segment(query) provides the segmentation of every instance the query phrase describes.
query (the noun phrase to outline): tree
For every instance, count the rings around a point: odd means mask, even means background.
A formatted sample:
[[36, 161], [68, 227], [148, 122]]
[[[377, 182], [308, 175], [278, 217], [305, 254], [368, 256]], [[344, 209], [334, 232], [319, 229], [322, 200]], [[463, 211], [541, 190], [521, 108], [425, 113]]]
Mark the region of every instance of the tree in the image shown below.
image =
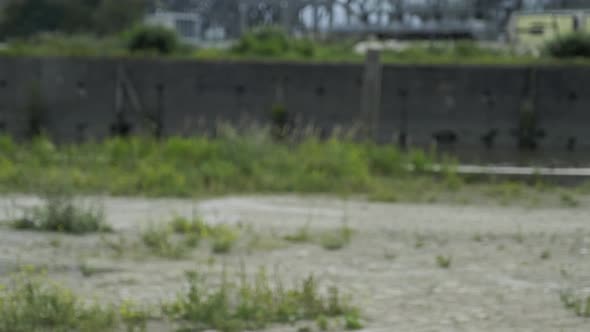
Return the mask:
[[143, 0], [102, 0], [96, 11], [93, 19], [95, 23], [95, 31], [101, 34], [109, 34], [118, 32], [128, 28], [142, 19], [147, 9], [147, 2]]
[[118, 32], [131, 26], [141, 19], [147, 6], [147, 2], [143, 0], [9, 0], [4, 9], [0, 22], [0, 34], [3, 38], [12, 37], [27, 37], [42, 32], [88, 33], [105, 34]]

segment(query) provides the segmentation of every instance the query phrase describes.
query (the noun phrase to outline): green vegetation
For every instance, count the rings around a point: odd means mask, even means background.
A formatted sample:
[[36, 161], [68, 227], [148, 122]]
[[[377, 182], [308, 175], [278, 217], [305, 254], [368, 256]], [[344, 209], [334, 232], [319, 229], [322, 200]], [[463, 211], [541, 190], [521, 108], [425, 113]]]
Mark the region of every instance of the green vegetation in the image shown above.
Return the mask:
[[[0, 50], [0, 54], [22, 56], [28, 55], [45, 56], [57, 55], [72, 56], [138, 57], [151, 56], [163, 56], [178, 59], [191, 59], [210, 60], [225, 59], [238, 61], [243, 60], [335, 62], [363, 62], [365, 56], [355, 51], [355, 43], [351, 41], [320, 41], [289, 36], [278, 27], [266, 27], [256, 28], [245, 34], [229, 48], [193, 48], [187, 45], [181, 45], [173, 32], [162, 28], [137, 25], [138, 20], [130, 16], [119, 20], [117, 24], [111, 25], [106, 29], [85, 25], [83, 29], [44, 28], [21, 33], [12, 31], [9, 35], [17, 39], [8, 39], [5, 47]], [[383, 50], [381, 58], [384, 63], [418, 64], [523, 64], [560, 64], [564, 63], [587, 64], [586, 56], [582, 55], [587, 36], [561, 38], [549, 44], [546, 51], [539, 57], [519, 53], [507, 46], [503, 47], [483, 46], [475, 42], [463, 41], [433, 41], [408, 43], [395, 50]], [[572, 53], [577, 55], [570, 56], [562, 55]], [[103, 2], [111, 2], [115, 0], [103, 0]], [[137, 0], [125, 0], [131, 2]]]
[[296, 243], [306, 243], [311, 241], [312, 237], [309, 230], [309, 226], [307, 223], [306, 225], [300, 228], [293, 234], [291, 234], [284, 236], [284, 239], [289, 242]]
[[353, 231], [347, 225], [343, 225], [340, 229], [335, 232], [334, 231], [324, 232], [320, 237], [320, 243], [324, 249], [329, 250], [337, 250], [341, 249], [350, 243], [352, 237]]
[[60, 331], [94, 331], [98, 332], [114, 330], [118, 322], [116, 311], [83, 301], [74, 295], [71, 291], [60, 286], [56, 283], [49, 281], [44, 275], [36, 273], [29, 269], [14, 275], [5, 286], [0, 285], [0, 332]]
[[[275, 141], [266, 129], [239, 134], [229, 129], [223, 129], [216, 138], [199, 137], [185, 138], [173, 137], [159, 140], [146, 137], [114, 138], [99, 142], [89, 142], [72, 145], [56, 145], [42, 136], [19, 144], [7, 137], [0, 137], [0, 192], [16, 192], [34, 193], [60, 190], [78, 194], [99, 194], [190, 197], [218, 195], [233, 193], [330, 193], [342, 196], [364, 195], [373, 200], [385, 200], [430, 202], [443, 198], [453, 201], [466, 196], [484, 201], [497, 200], [506, 204], [514, 204], [539, 192], [538, 186], [519, 182], [498, 182], [488, 179], [472, 179], [459, 176], [452, 167], [445, 166], [446, 170], [435, 175], [432, 171], [438, 158], [433, 154], [420, 151], [403, 151], [392, 145], [378, 145], [368, 142], [356, 142], [335, 137], [325, 140], [310, 137], [295, 141]], [[543, 189], [547, 196], [561, 194], [552, 200], [573, 206], [575, 190], [548, 191]], [[70, 208], [71, 204], [52, 204], [67, 213], [80, 210]], [[306, 236], [304, 232], [286, 240], [293, 241]], [[83, 213], [73, 213], [77, 219], [84, 217]], [[449, 181], [459, 185], [449, 187]], [[202, 227], [198, 222], [193, 227]], [[68, 231], [69, 225], [63, 228]]]
[[574, 312], [577, 316], [586, 318], [590, 318], [590, 296], [583, 297], [581, 298], [569, 292], [562, 292], [560, 296], [563, 304], [565, 308]]
[[125, 37], [127, 41], [127, 49], [132, 53], [153, 53], [161, 55], [169, 55], [179, 51], [179, 42], [175, 31], [166, 28], [155, 26], [136, 26], [125, 34]]
[[590, 58], [590, 34], [576, 33], [561, 36], [550, 42], [546, 46], [546, 53], [552, 57], [562, 59], [581, 58]]
[[154, 255], [166, 258], [179, 259], [185, 257], [188, 252], [192, 249], [198, 247], [203, 240], [208, 240], [211, 244], [211, 250], [217, 254], [229, 253], [239, 238], [239, 234], [237, 229], [229, 225], [222, 224], [218, 225], [209, 225], [205, 223], [201, 217], [197, 216], [191, 219], [178, 216], [165, 225], [151, 225], [142, 232], [141, 237], [142, 242], [150, 251]]
[[436, 261], [437, 265], [441, 268], [446, 269], [450, 268], [452, 261], [452, 257], [450, 256], [446, 256], [440, 255], [436, 257]]
[[10, 0], [3, 4], [3, 14], [0, 20], [0, 36], [4, 39], [18, 37], [29, 37], [42, 32], [81, 33], [90, 33], [98, 35], [113, 34], [125, 29], [139, 21], [143, 16], [146, 9], [147, 2], [143, 0], [82, 0], [78, 1], [64, 0]]
[[112, 230], [106, 223], [105, 224], [103, 210], [97, 207], [83, 205], [81, 202], [76, 202], [70, 197], [58, 194], [45, 197], [44, 205], [27, 209], [24, 212], [25, 216], [13, 222], [13, 227], [17, 229], [26, 230], [60, 232], [74, 234], [83, 234], [95, 232], [107, 232]]
[[345, 318], [345, 328], [348, 330], [359, 330], [363, 328], [362, 323], [361, 325], [360, 319], [357, 312], [353, 311], [345, 315], [344, 320]]
[[151, 225], [151, 226], [144, 230], [141, 235], [141, 239], [143, 243], [150, 251], [153, 254], [160, 257], [178, 259], [184, 257], [188, 248], [182, 242], [172, 238], [172, 230], [167, 227], [159, 227]]
[[154, 139], [137, 137], [126, 139], [114, 138], [103, 142], [56, 146], [43, 137], [26, 143], [17, 144], [7, 137], [0, 138], [0, 190], [34, 192], [48, 188], [57, 188], [65, 186], [78, 193], [106, 193], [117, 195], [188, 196], [234, 192], [293, 192], [316, 193], [324, 192], [347, 193], [368, 193], [381, 183], [382, 178], [404, 178], [411, 174], [404, 166], [415, 163], [413, 153], [403, 153], [393, 146], [378, 146], [368, 143], [354, 143], [350, 141], [334, 139], [322, 142], [312, 137], [296, 144], [283, 144], [274, 142], [267, 135], [228, 135], [214, 139], [204, 137], [186, 138], [172, 138], [159, 141]]
[[173, 302], [164, 305], [164, 311], [171, 319], [184, 322], [188, 330], [200, 330], [213, 329], [221, 331], [238, 331], [262, 329], [272, 323], [292, 323], [297, 321], [323, 319], [327, 317], [347, 316], [356, 317], [356, 310], [348, 305], [341, 297], [337, 288], [330, 288], [327, 295], [322, 295], [316, 279], [310, 276], [301, 282], [298, 286], [291, 289], [285, 289], [280, 281], [275, 285], [271, 285], [265, 271], [261, 270], [253, 281], [249, 281], [243, 274], [239, 285], [234, 285], [227, 281], [225, 275], [219, 285], [213, 288], [205, 284], [204, 280], [195, 273], [188, 273], [189, 289], [188, 294], [182, 294]]

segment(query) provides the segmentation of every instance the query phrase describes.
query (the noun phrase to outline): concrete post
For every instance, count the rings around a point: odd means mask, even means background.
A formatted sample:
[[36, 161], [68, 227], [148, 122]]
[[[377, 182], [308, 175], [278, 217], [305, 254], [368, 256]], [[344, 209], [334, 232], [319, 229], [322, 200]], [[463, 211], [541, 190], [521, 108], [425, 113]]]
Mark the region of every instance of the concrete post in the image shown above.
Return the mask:
[[377, 139], [378, 126], [381, 104], [382, 67], [380, 60], [380, 52], [376, 50], [368, 50], [366, 57], [362, 89], [361, 113], [362, 119], [363, 135], [368, 139]]

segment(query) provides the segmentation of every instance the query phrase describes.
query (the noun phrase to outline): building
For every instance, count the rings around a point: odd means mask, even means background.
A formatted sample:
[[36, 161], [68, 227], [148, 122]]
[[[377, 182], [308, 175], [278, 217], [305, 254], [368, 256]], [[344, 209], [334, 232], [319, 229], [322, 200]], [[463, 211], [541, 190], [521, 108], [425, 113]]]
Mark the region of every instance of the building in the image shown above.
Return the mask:
[[508, 29], [510, 41], [517, 47], [533, 50], [537, 50], [551, 40], [562, 36], [576, 32], [581, 32], [590, 33], [590, 10], [552, 10], [515, 12], [512, 16]]
[[151, 25], [156, 25], [168, 28], [176, 31], [181, 41], [190, 44], [197, 44], [201, 39], [201, 19], [198, 14], [183, 12], [175, 12], [158, 10], [146, 16], [145, 23]]

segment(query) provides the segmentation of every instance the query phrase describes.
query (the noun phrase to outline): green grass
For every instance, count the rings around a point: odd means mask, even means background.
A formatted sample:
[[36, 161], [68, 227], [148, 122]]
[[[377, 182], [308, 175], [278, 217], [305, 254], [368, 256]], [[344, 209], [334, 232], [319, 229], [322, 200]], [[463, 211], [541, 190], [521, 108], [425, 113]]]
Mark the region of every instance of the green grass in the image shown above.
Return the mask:
[[188, 248], [182, 241], [173, 237], [173, 233], [170, 227], [149, 225], [149, 227], [142, 231], [141, 236], [142, 243], [148, 248], [151, 253], [157, 256], [165, 258], [179, 259], [184, 257], [187, 254]]
[[115, 310], [95, 304], [91, 304], [79, 298], [69, 290], [39, 274], [27, 270], [17, 274], [4, 286], [0, 285], [0, 332], [60, 331], [112, 331], [118, 325], [118, 317]]
[[412, 153], [403, 153], [393, 146], [379, 146], [336, 139], [325, 141], [310, 138], [296, 144], [277, 143], [265, 134], [247, 134], [237, 135], [229, 133], [222, 137], [214, 139], [204, 137], [164, 139], [160, 141], [148, 138], [110, 139], [103, 142], [56, 146], [46, 139], [40, 138], [27, 143], [18, 144], [6, 137], [0, 137], [0, 191], [38, 192], [52, 188], [66, 187], [77, 193], [106, 193], [114, 195], [184, 196], [255, 192], [348, 193], [371, 193], [380, 183], [383, 178], [401, 178], [410, 173], [403, 167], [416, 161]]
[[220, 331], [234, 331], [259, 330], [275, 323], [294, 323], [298, 321], [311, 321], [325, 317], [332, 317], [345, 316], [350, 313], [356, 315], [356, 310], [348, 305], [341, 297], [337, 288], [330, 288], [325, 295], [321, 292], [316, 279], [311, 276], [303, 280], [296, 286], [292, 288], [284, 288], [280, 280], [272, 285], [265, 271], [261, 270], [253, 280], [249, 280], [243, 275], [239, 284], [231, 284], [224, 276], [218, 286], [213, 287], [208, 286], [205, 280], [201, 278], [195, 273], [188, 273], [189, 289], [187, 294], [182, 294], [174, 301], [164, 305], [164, 311], [168, 317], [185, 325], [187, 330], [201, 330], [214, 329]]
[[58, 232], [74, 234], [82, 234], [98, 232], [109, 232], [113, 230], [105, 223], [103, 210], [99, 207], [88, 205], [75, 201], [72, 197], [56, 194], [46, 196], [42, 205], [24, 210], [24, 217], [20, 218], [13, 222], [13, 227], [20, 230], [28, 230]]
[[[18, 143], [7, 137], [0, 137], [0, 192], [16, 192], [35, 193], [63, 189], [76, 194], [94, 194], [190, 197], [245, 193], [329, 193], [341, 196], [363, 195], [373, 200], [427, 202], [468, 196], [490, 202], [486, 196], [507, 204], [525, 200], [528, 193], [540, 191], [536, 186], [515, 182], [497, 182], [487, 179], [464, 181], [454, 170], [449, 161], [419, 150], [402, 151], [393, 145], [379, 145], [336, 137], [326, 140], [309, 137], [296, 142], [286, 141], [276, 142], [266, 130], [241, 132], [224, 128], [216, 138], [199, 137], [183, 138], [175, 137], [159, 140], [144, 137], [114, 138], [99, 142], [90, 142], [72, 145], [56, 145], [44, 137]], [[175, 233], [195, 233], [201, 226], [198, 221], [179, 218], [172, 227]], [[442, 174], [434, 175], [431, 171], [437, 160], [442, 160], [445, 170]], [[303, 233], [294, 235], [291, 240], [297, 242], [297, 236], [306, 237]], [[69, 207], [58, 211], [72, 211]], [[33, 223], [23, 222], [23, 227]], [[545, 195], [558, 195], [554, 192]]]

